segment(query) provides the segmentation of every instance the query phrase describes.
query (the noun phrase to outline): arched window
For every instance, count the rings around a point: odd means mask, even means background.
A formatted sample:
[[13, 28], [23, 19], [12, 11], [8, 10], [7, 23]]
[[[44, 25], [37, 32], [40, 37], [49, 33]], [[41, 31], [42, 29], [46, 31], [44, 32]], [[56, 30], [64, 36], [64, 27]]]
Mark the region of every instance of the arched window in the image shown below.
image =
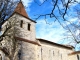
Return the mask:
[[29, 22], [28, 24], [28, 29], [30, 32], [30, 28], [31, 24]]
[[20, 22], [20, 26], [22, 29], [23, 25], [23, 20], [21, 20]]

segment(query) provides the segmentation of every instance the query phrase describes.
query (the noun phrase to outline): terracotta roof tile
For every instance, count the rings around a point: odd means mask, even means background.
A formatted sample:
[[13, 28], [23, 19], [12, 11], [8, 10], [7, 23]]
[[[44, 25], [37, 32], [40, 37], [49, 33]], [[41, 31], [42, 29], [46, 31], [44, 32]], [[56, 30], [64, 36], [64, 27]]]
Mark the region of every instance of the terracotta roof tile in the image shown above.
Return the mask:
[[23, 4], [21, 3], [23, 2], [19, 2], [15, 10], [13, 11], [15, 12], [28, 18], [29, 18], [26, 12]]

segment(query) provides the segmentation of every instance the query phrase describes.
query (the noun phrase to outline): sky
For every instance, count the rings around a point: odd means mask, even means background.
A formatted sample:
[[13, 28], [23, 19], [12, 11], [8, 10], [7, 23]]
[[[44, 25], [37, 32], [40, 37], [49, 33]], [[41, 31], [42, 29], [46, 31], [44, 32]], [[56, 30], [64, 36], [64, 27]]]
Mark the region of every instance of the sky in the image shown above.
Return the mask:
[[[64, 36], [62, 35], [66, 32], [64, 28], [63, 30], [63, 27], [57, 22], [59, 21], [53, 21], [53, 18], [50, 18], [46, 19], [46, 21], [45, 20], [43, 17], [39, 19], [38, 18], [36, 25], [36, 38], [40, 38], [55, 42], [60, 42], [60, 41]], [[25, 7], [26, 5], [26, 9], [27, 13], [28, 14], [30, 18], [34, 20], [34, 18], [37, 18], [34, 16], [37, 16], [41, 14], [51, 13], [50, 12], [53, 6], [51, 4], [50, 0], [48, 1], [50, 2], [46, 2], [46, 4], [41, 5], [43, 6], [39, 6], [40, 4], [44, 2], [44, 0], [35, 0], [36, 2], [35, 4], [34, 0], [22, 0], [24, 5]], [[74, 17], [67, 17], [69, 21], [70, 20], [72, 22], [74, 22], [78, 19], [76, 17], [72, 18]], [[73, 10], [72, 8], [70, 13], [71, 14], [73, 14]], [[75, 4], [70, 7], [73, 8], [73, 7], [77, 5]], [[67, 25], [70, 25], [68, 24], [70, 23], [66, 22]], [[47, 24], [48, 22], [50, 24]], [[56, 10], [55, 13], [57, 12]], [[79, 1], [80, 0], [78, 0], [78, 1]], [[62, 9], [62, 6], [61, 7]], [[75, 12], [74, 11], [74, 13], [75, 13]], [[65, 24], [64, 23], [64, 25], [65, 25]], [[46, 22], [47, 21], [47, 23]]]

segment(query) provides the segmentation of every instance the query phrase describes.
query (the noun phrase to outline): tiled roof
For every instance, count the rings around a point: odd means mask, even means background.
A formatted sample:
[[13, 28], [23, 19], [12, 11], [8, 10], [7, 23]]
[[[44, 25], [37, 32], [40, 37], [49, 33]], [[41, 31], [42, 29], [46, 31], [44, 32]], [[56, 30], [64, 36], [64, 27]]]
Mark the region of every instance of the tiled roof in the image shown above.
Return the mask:
[[26, 18], [31, 21], [36, 23], [37, 22], [29, 18], [27, 13], [26, 12], [26, 11], [22, 2], [20, 1], [17, 5], [17, 6], [14, 11], [9, 17], [9, 18], [6, 19], [2, 24], [3, 24], [11, 17], [16, 13]]
[[19, 2], [15, 10], [13, 11], [15, 12], [28, 18], [29, 18], [26, 12], [23, 4], [21, 3], [23, 2]]
[[37, 22], [33, 20], [29, 18], [29, 17], [26, 11], [22, 2], [20, 1], [17, 5], [17, 6], [14, 11], [12, 15], [15, 13], [16, 13], [30, 20], [31, 21], [35, 22], [35, 23]]

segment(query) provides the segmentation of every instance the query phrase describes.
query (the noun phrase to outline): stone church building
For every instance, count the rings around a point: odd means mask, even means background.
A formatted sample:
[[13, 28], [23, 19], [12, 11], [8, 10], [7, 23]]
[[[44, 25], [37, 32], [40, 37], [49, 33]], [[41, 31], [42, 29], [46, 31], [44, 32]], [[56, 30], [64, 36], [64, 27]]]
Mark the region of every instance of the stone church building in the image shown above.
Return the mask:
[[36, 22], [34, 20], [30, 19], [25, 10], [23, 3], [20, 1], [17, 5], [17, 6], [14, 11], [12, 15], [3, 23], [2, 28], [2, 35], [5, 31], [5, 37], [3, 37], [3, 39], [0, 44], [1, 45], [0, 50], [0, 59], [3, 60], [80, 60], [80, 51], [74, 51], [74, 48], [72, 46], [68, 46], [59, 44], [43, 39], [36, 38], [36, 33], [35, 28]]

